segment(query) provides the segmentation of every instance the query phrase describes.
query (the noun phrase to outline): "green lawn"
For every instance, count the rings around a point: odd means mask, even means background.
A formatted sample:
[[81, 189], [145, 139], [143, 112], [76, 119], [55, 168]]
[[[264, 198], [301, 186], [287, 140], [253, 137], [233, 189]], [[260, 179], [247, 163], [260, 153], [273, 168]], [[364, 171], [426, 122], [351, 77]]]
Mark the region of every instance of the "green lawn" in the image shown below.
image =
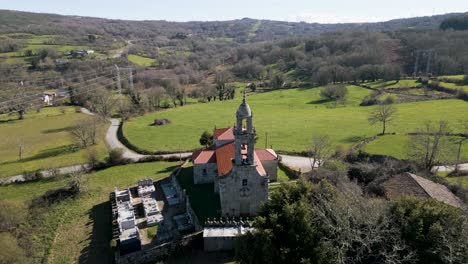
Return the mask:
[[460, 85], [453, 83], [444, 82], [440, 82], [439, 84], [441, 87], [453, 89], [461, 89], [467, 92], [468, 92], [468, 85]]
[[457, 81], [463, 80], [465, 75], [448, 75], [444, 76], [439, 76], [439, 79], [446, 79], [450, 80]]
[[468, 176], [450, 177], [449, 178], [448, 173], [444, 172], [438, 172], [437, 175], [444, 178], [450, 182], [454, 184], [460, 185], [465, 188], [468, 188]]
[[[31, 233], [32, 249], [38, 258], [36, 262], [45, 263], [110, 263], [112, 258], [110, 245], [111, 235], [111, 210], [109, 202], [109, 193], [116, 188], [125, 188], [136, 184], [138, 179], [147, 178], [158, 180], [168, 176], [178, 164], [174, 162], [153, 162], [113, 167], [92, 174], [84, 175], [88, 192], [75, 199], [70, 198], [56, 205], [52, 205], [38, 218], [42, 221], [31, 223], [26, 223], [23, 228], [27, 228], [33, 223], [35, 233]], [[66, 180], [43, 180], [41, 181], [0, 187], [0, 197], [13, 201], [27, 203], [34, 197], [41, 195], [48, 190], [55, 189], [66, 185]]]
[[[70, 128], [79, 121], [92, 118], [84, 114], [76, 113], [74, 107], [47, 107], [42, 109], [39, 114], [32, 110], [25, 115], [24, 120], [15, 120], [17, 116], [12, 116], [0, 115], [0, 136], [3, 140], [0, 143], [0, 177], [5, 177], [23, 173], [27, 171], [35, 171], [39, 169], [44, 169], [62, 167], [77, 164], [86, 163], [86, 155], [90, 149], [95, 149], [99, 158], [104, 158], [107, 152], [104, 137], [107, 128], [107, 124], [103, 123], [99, 125], [98, 134], [98, 145], [87, 148], [89, 150], [79, 148], [75, 146], [75, 142], [69, 132]], [[19, 161], [18, 151], [19, 151], [18, 143], [23, 142], [25, 149], [22, 160]], [[14, 120], [6, 122], [9, 118]], [[61, 113], [62, 109], [66, 113]]]
[[[302, 151], [307, 148], [313, 134], [327, 134], [338, 144], [348, 146], [358, 143], [363, 138], [375, 135], [381, 132], [380, 125], [369, 126], [368, 115], [375, 107], [358, 107], [363, 97], [371, 92], [367, 89], [350, 86], [349, 91], [348, 105], [330, 109], [331, 103], [321, 101], [319, 88], [282, 90], [247, 96], [254, 115], [254, 123], [259, 137], [257, 147], [264, 147], [265, 133], [268, 132], [268, 146], [281, 151]], [[199, 148], [199, 137], [205, 130], [212, 131], [214, 127], [223, 127], [232, 126], [235, 121], [235, 112], [240, 103], [241, 99], [238, 95], [236, 100], [203, 104], [195, 104], [150, 114], [130, 120], [124, 124], [124, 134], [131, 143], [139, 148], [151, 151], [175, 151]], [[398, 114], [393, 123], [389, 125], [387, 132], [407, 133], [412, 132], [429, 120], [449, 120], [456, 131], [460, 121], [467, 118], [468, 104], [463, 101], [454, 99], [397, 104]], [[172, 123], [165, 126], [151, 126], [155, 118], [168, 118]], [[382, 148], [377, 152], [386, 153], [386, 149]]]
[[132, 54], [128, 54], [128, 60], [131, 61], [131, 62], [141, 66], [151, 66], [155, 61], [154, 59], [141, 56]]
[[194, 185], [193, 176], [193, 167], [191, 164], [190, 166], [183, 168], [177, 179], [183, 189], [185, 189], [188, 195], [193, 209], [199, 218], [200, 224], [204, 224], [207, 218], [218, 217], [218, 210], [220, 210], [220, 203], [219, 198], [214, 192], [214, 184]]
[[[364, 150], [372, 154], [384, 154], [403, 159], [408, 159], [408, 146], [411, 139], [408, 135], [386, 135], [377, 138], [377, 139], [371, 142], [364, 147]], [[458, 147], [456, 137], [452, 137], [451, 140], [452, 144], [450, 145], [453, 154], [452, 159], [455, 160]], [[461, 153], [461, 158], [464, 160], [468, 160], [468, 142], [464, 143]]]

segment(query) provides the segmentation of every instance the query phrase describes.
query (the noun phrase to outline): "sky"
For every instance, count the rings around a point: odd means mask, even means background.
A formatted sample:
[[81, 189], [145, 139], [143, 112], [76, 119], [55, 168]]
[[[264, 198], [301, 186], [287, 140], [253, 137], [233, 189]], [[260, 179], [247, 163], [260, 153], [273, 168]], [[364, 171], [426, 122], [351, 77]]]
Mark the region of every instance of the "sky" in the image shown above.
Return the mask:
[[371, 22], [386, 21], [391, 19], [434, 15], [455, 12], [468, 12], [468, 0], [356, 0], [269, 0], [170, 0], [132, 0], [128, 1], [118, 0], [80, 0], [76, 1], [62, 0], [0, 0], [0, 9], [4, 9], [35, 12], [98, 17], [118, 19], [137, 20], [199, 21], [226, 20], [245, 18], [243, 17], [298, 22], [338, 23], [357, 22]]

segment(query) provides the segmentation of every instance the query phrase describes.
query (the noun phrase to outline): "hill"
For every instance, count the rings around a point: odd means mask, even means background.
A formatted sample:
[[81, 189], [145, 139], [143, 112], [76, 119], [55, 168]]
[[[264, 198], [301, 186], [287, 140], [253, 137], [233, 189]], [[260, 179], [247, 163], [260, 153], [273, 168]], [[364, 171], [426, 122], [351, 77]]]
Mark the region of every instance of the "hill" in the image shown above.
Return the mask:
[[203, 22], [199, 21], [183, 22], [171, 22], [159, 20], [149, 21], [134, 21], [75, 16], [66, 16], [54, 14], [44, 14], [5, 10], [0, 10], [0, 33], [24, 32], [36, 34], [50, 34], [81, 35], [92, 34], [109, 37], [132, 38], [154, 38], [160, 36], [176, 37], [177, 33], [182, 33], [178, 36], [197, 35], [216, 38], [233, 38], [240, 42], [269, 40], [281, 38], [287, 36], [312, 36], [327, 32], [346, 31], [370, 31], [374, 32], [385, 31], [393, 31], [406, 28], [417, 29], [437, 29], [443, 20], [460, 15], [459, 13], [422, 17], [399, 19], [374, 23], [356, 23], [326, 24], [298, 22], [289, 22], [266, 20], [260, 20], [247, 18], [236, 20]]

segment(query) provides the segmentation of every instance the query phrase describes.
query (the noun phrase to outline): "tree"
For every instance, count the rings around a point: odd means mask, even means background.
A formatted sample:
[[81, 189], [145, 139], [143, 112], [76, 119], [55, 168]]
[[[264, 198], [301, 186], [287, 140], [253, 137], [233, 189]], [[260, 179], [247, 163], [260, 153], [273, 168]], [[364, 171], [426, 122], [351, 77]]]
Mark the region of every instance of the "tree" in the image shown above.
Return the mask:
[[458, 142], [458, 148], [455, 167], [454, 173], [456, 174], [458, 174], [460, 173], [459, 168], [459, 166], [461, 162], [461, 152], [463, 143], [468, 139], [468, 120], [465, 120], [463, 123], [464, 132], [462, 136], [460, 138]]
[[312, 143], [311, 147], [309, 151], [310, 154], [311, 168], [319, 167], [328, 159], [332, 156], [333, 152], [333, 147], [331, 139], [328, 135], [317, 135], [312, 138]]
[[71, 136], [77, 141], [78, 145], [82, 147], [82, 148], [86, 148], [91, 145], [95, 145], [96, 144], [96, 140], [97, 128], [98, 120], [95, 118], [91, 118], [89, 119], [77, 122], [75, 125], [70, 131]]
[[19, 120], [23, 120], [27, 109], [31, 104], [29, 100], [31, 99], [31, 96], [28, 96], [28, 95], [25, 88], [23, 84], [21, 84], [16, 90], [16, 92], [13, 97], [13, 98], [9, 103], [9, 110], [13, 112], [17, 112], [18, 114], [18, 118]]
[[323, 179], [317, 184], [312, 184], [300, 179], [296, 184], [289, 183], [283, 185], [273, 193], [262, 209], [254, 223], [256, 230], [241, 236], [236, 242], [236, 256], [240, 263], [400, 263], [412, 260], [413, 254], [399, 237], [399, 230], [393, 226], [388, 215], [388, 209], [385, 201], [364, 198], [359, 192], [359, 188], [355, 185], [351, 185], [340, 191]]
[[101, 116], [104, 120], [111, 115], [115, 105], [115, 101], [111, 93], [104, 87], [100, 87], [93, 92], [91, 97], [89, 101], [90, 105], [90, 108]]
[[213, 135], [207, 131], [204, 131], [201, 136], [199, 140], [200, 144], [203, 146], [209, 146], [213, 144]]
[[447, 160], [450, 150], [450, 145], [447, 136], [450, 130], [447, 121], [440, 121], [435, 125], [428, 121], [423, 127], [418, 129], [415, 133], [412, 134], [408, 145], [408, 156], [415, 161], [422, 168], [430, 171], [434, 165], [443, 161]]
[[161, 100], [165, 98], [166, 92], [164, 88], [160, 86], [155, 86], [157, 87], [153, 87], [147, 90], [146, 93], [148, 97], [149, 103], [152, 108], [159, 108], [161, 103]]
[[282, 88], [285, 80], [284, 76], [280, 73], [275, 73], [274, 75], [273, 73], [270, 79], [270, 84], [272, 88], [273, 89], [277, 89]]
[[176, 106], [177, 108], [177, 101], [181, 96], [182, 92], [182, 88], [178, 79], [172, 79], [165, 83], [165, 87], [167, 95], [170, 97], [175, 108]]
[[375, 110], [371, 112], [368, 118], [369, 124], [373, 125], [379, 122], [382, 123], [382, 135], [385, 135], [387, 123], [391, 122], [395, 116], [397, 112], [397, 110], [392, 104], [388, 104], [384, 103], [377, 106]]
[[68, 186], [72, 193], [77, 194], [82, 193], [87, 191], [87, 184], [85, 176], [83, 171], [76, 171], [72, 173], [71, 173], [68, 179]]
[[335, 102], [334, 103], [335, 108], [336, 107], [336, 103], [339, 102], [344, 102], [346, 98], [348, 91], [345, 85], [327, 85], [321, 89], [320, 94], [324, 99]]
[[220, 70], [215, 73], [215, 84], [218, 95], [219, 100], [225, 100], [229, 91], [227, 85], [229, 81], [230, 81], [232, 77], [229, 72], [228, 72], [224, 70]]
[[390, 208], [393, 224], [400, 229], [401, 238], [407, 243], [416, 254], [417, 259], [416, 263], [467, 263], [468, 256], [466, 251], [468, 247], [468, 237], [467, 220], [466, 215], [463, 215], [461, 210], [432, 199], [419, 199], [415, 197], [404, 197], [392, 202]]

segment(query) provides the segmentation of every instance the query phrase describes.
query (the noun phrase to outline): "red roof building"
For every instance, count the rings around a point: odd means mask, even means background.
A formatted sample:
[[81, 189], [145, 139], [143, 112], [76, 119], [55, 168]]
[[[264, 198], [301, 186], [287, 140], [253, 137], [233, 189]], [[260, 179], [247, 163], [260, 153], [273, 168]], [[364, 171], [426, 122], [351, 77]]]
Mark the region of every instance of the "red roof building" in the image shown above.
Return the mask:
[[237, 122], [235, 127], [227, 128], [218, 128], [213, 131], [213, 145], [207, 148], [193, 153], [192, 157], [194, 172], [194, 184], [201, 184], [214, 183], [214, 191], [220, 195], [221, 208], [223, 216], [255, 215], [259, 209], [261, 204], [267, 200], [268, 196], [268, 181], [277, 181], [277, 176], [278, 156], [274, 150], [270, 149], [254, 149], [256, 131], [253, 127], [253, 114], [245, 100], [245, 95], [243, 101], [236, 113]]

